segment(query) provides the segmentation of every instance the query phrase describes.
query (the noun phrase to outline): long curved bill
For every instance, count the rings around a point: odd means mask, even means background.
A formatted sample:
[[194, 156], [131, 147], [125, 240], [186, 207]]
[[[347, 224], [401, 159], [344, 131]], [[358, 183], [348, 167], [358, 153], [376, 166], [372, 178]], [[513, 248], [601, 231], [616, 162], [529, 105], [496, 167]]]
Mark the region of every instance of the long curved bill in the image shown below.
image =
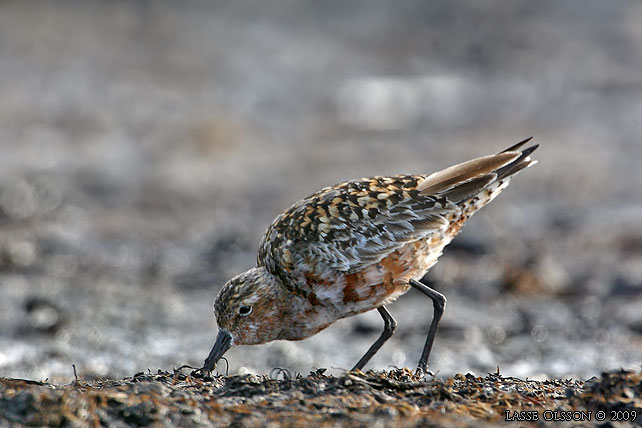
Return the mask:
[[227, 331], [220, 328], [215, 342], [209, 354], [204, 363], [203, 370], [207, 371], [211, 371], [215, 368], [218, 361], [223, 355], [232, 345], [232, 338], [231, 334]]

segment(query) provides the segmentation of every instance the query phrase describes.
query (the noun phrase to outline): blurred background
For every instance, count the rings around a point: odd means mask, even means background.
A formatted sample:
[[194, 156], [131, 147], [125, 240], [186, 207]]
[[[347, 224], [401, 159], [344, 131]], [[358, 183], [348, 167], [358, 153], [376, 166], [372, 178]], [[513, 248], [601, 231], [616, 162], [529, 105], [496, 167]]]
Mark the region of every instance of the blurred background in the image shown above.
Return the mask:
[[[294, 202], [323, 187], [351, 178], [396, 173], [428, 173], [471, 158], [497, 152], [532, 134], [542, 146], [535, 156], [541, 163], [516, 177], [507, 191], [470, 221], [425, 280], [450, 299], [429, 365], [440, 377], [460, 372], [500, 372], [510, 376], [588, 378], [606, 369], [640, 366], [642, 348], [642, 2], [597, 0], [545, 1], [323, 1], [34, 1], [0, 1], [0, 375], [61, 382], [73, 381], [72, 363], [82, 377], [131, 375], [136, 372], [202, 364], [216, 336], [212, 300], [228, 278], [253, 266], [260, 238], [272, 219]], [[376, 311], [341, 321], [309, 340], [234, 349], [227, 354], [230, 373], [268, 373], [276, 366], [303, 373], [321, 366], [336, 374], [351, 367], [377, 337], [383, 325]], [[395, 335], [372, 360], [369, 368], [415, 367], [432, 314], [431, 301], [412, 290], [388, 308], [400, 323]]]

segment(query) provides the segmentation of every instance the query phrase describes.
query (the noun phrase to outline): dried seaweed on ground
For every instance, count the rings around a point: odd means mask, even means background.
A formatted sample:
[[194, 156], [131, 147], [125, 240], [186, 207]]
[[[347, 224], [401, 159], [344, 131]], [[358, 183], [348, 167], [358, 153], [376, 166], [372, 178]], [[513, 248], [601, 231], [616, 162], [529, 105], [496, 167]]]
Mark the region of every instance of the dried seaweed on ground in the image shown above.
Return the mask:
[[619, 416], [642, 421], [642, 372], [624, 371], [609, 372], [585, 382], [568, 379], [540, 381], [525, 380], [493, 374], [482, 377], [459, 374], [452, 378], [418, 378], [406, 368], [389, 371], [349, 372], [337, 377], [325, 375], [321, 369], [306, 376], [292, 376], [285, 370], [271, 373], [283, 379], [263, 375], [207, 376], [200, 378], [180, 372], [140, 373], [121, 380], [103, 380], [73, 383], [61, 386], [27, 380], [0, 378], [0, 424], [19, 426], [178, 426], [187, 427], [240, 425], [245, 426], [451, 426], [489, 426], [507, 420], [521, 420], [519, 426], [540, 426], [548, 421], [558, 426], [570, 426], [574, 421], [550, 421], [550, 418], [565, 419], [583, 417], [593, 422], [597, 411], [604, 411], [609, 422], [609, 411], [622, 411]]

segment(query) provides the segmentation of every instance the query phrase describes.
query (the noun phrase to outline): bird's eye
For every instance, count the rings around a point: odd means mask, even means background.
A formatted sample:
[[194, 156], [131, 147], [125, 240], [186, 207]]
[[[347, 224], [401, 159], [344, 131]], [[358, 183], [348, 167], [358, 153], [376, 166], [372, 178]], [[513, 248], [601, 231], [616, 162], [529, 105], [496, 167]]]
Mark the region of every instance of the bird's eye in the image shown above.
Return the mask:
[[245, 316], [249, 315], [252, 311], [252, 306], [248, 306], [244, 305], [245, 306], [241, 306], [238, 311], [239, 315], [244, 316]]

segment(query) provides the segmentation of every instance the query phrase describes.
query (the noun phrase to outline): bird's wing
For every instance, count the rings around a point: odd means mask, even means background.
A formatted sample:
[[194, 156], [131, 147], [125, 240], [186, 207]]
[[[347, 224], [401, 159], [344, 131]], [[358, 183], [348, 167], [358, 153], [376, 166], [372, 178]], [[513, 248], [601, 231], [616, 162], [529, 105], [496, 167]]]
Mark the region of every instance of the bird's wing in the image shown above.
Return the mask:
[[[447, 230], [453, 219], [459, 219], [462, 213], [467, 217], [494, 198], [508, 183], [510, 176], [535, 163], [529, 156], [538, 146], [532, 146], [520, 152], [519, 148], [531, 139], [527, 139], [499, 153], [471, 160], [445, 169], [430, 175], [404, 175], [367, 178], [350, 181], [326, 188], [297, 203], [277, 218], [268, 229], [260, 246], [258, 263], [265, 266], [273, 273], [282, 276], [300, 275], [302, 271], [321, 276], [325, 270], [352, 273], [378, 262], [407, 243]], [[485, 189], [489, 191], [485, 198], [480, 197]]]
[[299, 202], [275, 220], [266, 234], [259, 253], [259, 263], [269, 266], [275, 262], [287, 271], [304, 269], [318, 274], [327, 269], [348, 273], [354, 272], [379, 261], [405, 244], [436, 232], [445, 230], [449, 224], [446, 216], [459, 210], [457, 206], [446, 199], [423, 194], [417, 188], [426, 176], [401, 175], [389, 177], [376, 177], [352, 181], [325, 189]]

